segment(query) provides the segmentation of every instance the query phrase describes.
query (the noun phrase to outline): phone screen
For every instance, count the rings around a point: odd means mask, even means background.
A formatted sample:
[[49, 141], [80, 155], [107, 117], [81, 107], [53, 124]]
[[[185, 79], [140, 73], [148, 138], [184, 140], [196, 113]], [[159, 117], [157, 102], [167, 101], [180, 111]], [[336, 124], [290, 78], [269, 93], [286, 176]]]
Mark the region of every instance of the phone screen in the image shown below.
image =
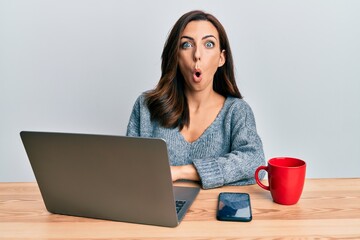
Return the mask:
[[217, 219], [225, 221], [241, 221], [248, 222], [252, 220], [252, 215], [251, 211], [250, 198], [249, 194], [245, 193], [238, 193], [224, 192], [219, 194], [217, 214]]

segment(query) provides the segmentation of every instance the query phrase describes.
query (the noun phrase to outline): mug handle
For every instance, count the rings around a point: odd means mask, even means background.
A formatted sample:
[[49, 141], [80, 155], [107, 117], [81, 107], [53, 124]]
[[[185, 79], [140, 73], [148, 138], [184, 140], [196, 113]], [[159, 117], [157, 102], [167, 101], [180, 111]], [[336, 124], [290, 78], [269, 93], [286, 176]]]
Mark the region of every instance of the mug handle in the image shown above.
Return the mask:
[[261, 166], [257, 168], [255, 172], [255, 179], [258, 185], [262, 188], [266, 190], [270, 191], [270, 187], [263, 184], [260, 180], [258, 175], [261, 169], [262, 170], [268, 171], [268, 167], [266, 166]]

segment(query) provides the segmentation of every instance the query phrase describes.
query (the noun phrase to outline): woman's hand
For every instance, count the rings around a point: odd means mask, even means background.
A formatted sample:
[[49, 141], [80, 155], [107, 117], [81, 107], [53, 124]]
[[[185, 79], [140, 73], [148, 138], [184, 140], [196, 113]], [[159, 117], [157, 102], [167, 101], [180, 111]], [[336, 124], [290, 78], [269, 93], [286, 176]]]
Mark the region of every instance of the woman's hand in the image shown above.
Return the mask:
[[195, 181], [199, 181], [200, 179], [200, 178], [196, 169], [194, 166], [195, 165], [189, 164], [191, 165], [175, 166], [171, 166], [171, 170], [172, 180], [173, 182], [182, 179]]

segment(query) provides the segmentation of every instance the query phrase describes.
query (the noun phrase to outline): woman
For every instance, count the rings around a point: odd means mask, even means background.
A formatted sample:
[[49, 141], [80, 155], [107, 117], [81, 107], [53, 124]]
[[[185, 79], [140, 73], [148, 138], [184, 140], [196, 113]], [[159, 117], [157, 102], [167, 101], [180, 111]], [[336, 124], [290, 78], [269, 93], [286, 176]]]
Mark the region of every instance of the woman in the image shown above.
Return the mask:
[[225, 185], [243, 185], [255, 183], [254, 178], [254, 173], [257, 167], [264, 164], [264, 157], [262, 143], [256, 131], [255, 121], [251, 108], [242, 98], [235, 81], [232, 56], [226, 33], [220, 22], [212, 15], [199, 11], [192, 11], [185, 14], [176, 22], [169, 35], [162, 53], [161, 77], [155, 89], [145, 92], [136, 100], [127, 129], [127, 136], [135, 136], [161, 138], [167, 141], [172, 177], [173, 181], [183, 179], [199, 181], [204, 189], [219, 187]]

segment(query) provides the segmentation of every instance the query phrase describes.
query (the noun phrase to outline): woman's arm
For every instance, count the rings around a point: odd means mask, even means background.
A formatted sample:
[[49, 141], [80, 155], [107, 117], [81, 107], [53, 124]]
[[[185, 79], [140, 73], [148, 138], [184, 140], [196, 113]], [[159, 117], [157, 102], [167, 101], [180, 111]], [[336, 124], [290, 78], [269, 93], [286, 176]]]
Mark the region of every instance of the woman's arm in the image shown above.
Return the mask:
[[127, 129], [126, 135], [129, 136], [137, 137], [140, 136], [140, 103], [142, 95], [141, 97], [138, 97], [134, 104], [130, 117], [128, 124]]
[[200, 179], [199, 175], [194, 165], [190, 164], [191, 165], [175, 166], [171, 166], [171, 170], [172, 180], [173, 182], [178, 180], [183, 179], [195, 181], [199, 181]]
[[[231, 122], [229, 126], [231, 130], [230, 143], [230, 152], [219, 157], [203, 159], [193, 159], [193, 163], [199, 175], [202, 185], [204, 189], [219, 187], [225, 185], [242, 185], [253, 184], [255, 183], [254, 174], [257, 167], [265, 164], [265, 160], [262, 142], [256, 130], [254, 115], [248, 103], [242, 102], [242, 104], [237, 104], [235, 108], [231, 110]], [[221, 142], [213, 144], [226, 144]]]

